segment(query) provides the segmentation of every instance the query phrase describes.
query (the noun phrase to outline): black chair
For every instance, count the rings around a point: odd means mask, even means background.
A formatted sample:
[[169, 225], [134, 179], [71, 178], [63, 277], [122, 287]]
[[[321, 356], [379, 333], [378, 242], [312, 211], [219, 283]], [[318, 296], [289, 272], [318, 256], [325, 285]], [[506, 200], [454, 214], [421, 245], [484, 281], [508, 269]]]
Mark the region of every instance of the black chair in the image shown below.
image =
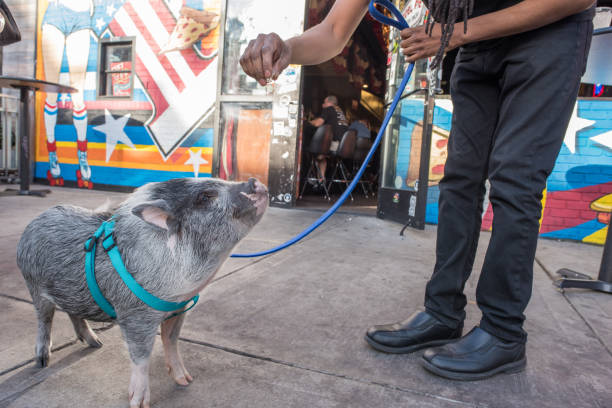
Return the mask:
[[[361, 166], [367, 155], [372, 145], [371, 139], [358, 137], [356, 143], [353, 158], [353, 170], [352, 174], [355, 175]], [[366, 173], [365, 171], [359, 183], [366, 198], [368, 198], [368, 191], [370, 191], [372, 195], [374, 195], [373, 184], [371, 180], [365, 179]]]
[[299, 198], [302, 198], [305, 190], [308, 185], [320, 185], [323, 189], [327, 200], [331, 200], [328, 189], [325, 183], [319, 181], [325, 178], [320, 169], [316, 160], [319, 155], [328, 156], [333, 136], [332, 126], [328, 124], [317, 128], [306, 150], [310, 156], [310, 165]]
[[[343, 135], [336, 151], [332, 156], [335, 160], [334, 168], [328, 187], [329, 190], [334, 183], [341, 183], [348, 187], [350, 180], [350, 173], [343, 160], [352, 160], [355, 151], [357, 136], [357, 131], [352, 129], [346, 131]], [[351, 200], [353, 200], [352, 194], [350, 194]]]

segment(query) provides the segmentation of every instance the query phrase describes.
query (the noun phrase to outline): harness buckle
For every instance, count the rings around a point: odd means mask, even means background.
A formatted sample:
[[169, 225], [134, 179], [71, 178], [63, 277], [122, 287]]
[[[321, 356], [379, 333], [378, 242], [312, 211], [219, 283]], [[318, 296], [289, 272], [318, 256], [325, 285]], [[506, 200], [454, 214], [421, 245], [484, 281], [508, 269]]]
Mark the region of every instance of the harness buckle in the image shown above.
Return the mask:
[[107, 253], [111, 250], [116, 247], [116, 243], [114, 237], [114, 231], [109, 235], [104, 237], [102, 241], [102, 246]]
[[85, 243], [84, 246], [84, 251], [87, 252], [91, 252], [97, 239], [93, 234]]

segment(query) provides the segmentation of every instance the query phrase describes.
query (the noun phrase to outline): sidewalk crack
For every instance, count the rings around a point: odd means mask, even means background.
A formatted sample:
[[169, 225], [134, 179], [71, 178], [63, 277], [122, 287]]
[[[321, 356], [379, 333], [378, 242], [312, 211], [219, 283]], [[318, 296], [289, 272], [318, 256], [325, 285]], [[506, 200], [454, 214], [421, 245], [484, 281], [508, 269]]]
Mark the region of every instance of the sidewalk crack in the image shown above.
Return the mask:
[[181, 341], [192, 344], [211, 348], [232, 354], [297, 369], [359, 383], [367, 385], [378, 386], [387, 389], [420, 396], [442, 401], [453, 403], [463, 406], [472, 407], [487, 407], [487, 405], [479, 404], [453, 399], [430, 393], [383, 382], [368, 380], [370, 379], [360, 378], [305, 366], [295, 363], [264, 356], [254, 354], [229, 347], [214, 344], [203, 341], [190, 339], [183, 337], [178, 337]]

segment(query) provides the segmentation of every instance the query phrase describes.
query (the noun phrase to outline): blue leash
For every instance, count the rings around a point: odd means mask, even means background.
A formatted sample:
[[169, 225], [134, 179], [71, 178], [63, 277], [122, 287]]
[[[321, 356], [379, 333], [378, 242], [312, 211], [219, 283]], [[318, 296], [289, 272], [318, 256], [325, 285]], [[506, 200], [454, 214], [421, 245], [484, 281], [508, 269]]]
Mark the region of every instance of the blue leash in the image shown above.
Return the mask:
[[[402, 94], [412, 73], [415, 63], [411, 63], [408, 67], [386, 115], [376, 138], [371, 148], [364, 161], [353, 180], [338, 200], [318, 219], [306, 229], [296, 236], [282, 244], [269, 250], [248, 254], [232, 254], [231, 257], [238, 258], [246, 258], [264, 256], [281, 250], [290, 246], [304, 238], [317, 228], [331, 216], [342, 205], [353, 190], [361, 178], [368, 164], [381, 141], [382, 137], [390, 119], [398, 104]], [[369, 4], [369, 11], [373, 18], [384, 24], [390, 25], [400, 30], [408, 28], [408, 24], [398, 9], [389, 0], [372, 0]], [[390, 11], [397, 19], [397, 21], [384, 15], [376, 9], [375, 5], [379, 5]]]

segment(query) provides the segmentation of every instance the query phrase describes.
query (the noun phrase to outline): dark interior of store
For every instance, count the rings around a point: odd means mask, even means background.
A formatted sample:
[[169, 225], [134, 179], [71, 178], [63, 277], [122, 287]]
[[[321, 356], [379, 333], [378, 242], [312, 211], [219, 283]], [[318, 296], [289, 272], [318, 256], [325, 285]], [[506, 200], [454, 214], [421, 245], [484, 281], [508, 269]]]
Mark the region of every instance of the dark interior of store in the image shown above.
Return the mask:
[[[304, 67], [304, 73], [302, 99], [305, 121], [320, 117], [323, 100], [329, 95], [336, 96], [349, 124], [359, 120], [364, 120], [369, 124], [372, 142], [382, 122], [384, 111], [385, 72], [386, 66], [388, 29], [367, 15], [363, 20], [341, 54], [329, 61], [319, 65]], [[379, 164], [379, 155], [376, 154], [363, 177], [369, 182], [367, 186], [358, 186], [352, 195], [353, 200], [348, 200], [346, 205], [365, 210], [375, 211], [376, 203], [376, 180]], [[296, 205], [303, 207], [324, 207], [330, 205], [325, 193], [319, 184], [307, 185]], [[321, 22], [333, 4], [331, 0], [310, 0], [307, 28]], [[303, 189], [311, 158], [308, 152], [308, 138], [304, 137], [302, 147], [300, 178], [300, 191]], [[335, 201], [346, 188], [342, 183], [330, 183], [329, 188], [330, 201]], [[328, 183], [336, 177], [332, 177], [338, 158], [330, 157], [326, 177]], [[349, 159], [343, 161], [349, 171], [348, 178], [351, 180], [354, 167], [361, 164]]]

